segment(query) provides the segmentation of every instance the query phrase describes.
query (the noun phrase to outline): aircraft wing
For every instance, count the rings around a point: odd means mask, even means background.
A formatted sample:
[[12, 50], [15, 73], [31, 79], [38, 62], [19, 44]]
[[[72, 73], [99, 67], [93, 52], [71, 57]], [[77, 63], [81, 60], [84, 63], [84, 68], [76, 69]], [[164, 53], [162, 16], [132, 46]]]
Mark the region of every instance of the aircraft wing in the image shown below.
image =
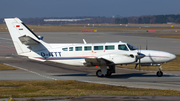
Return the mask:
[[22, 36], [20, 37], [19, 38], [19, 39], [22, 43], [26, 45], [31, 45], [37, 44], [41, 43], [32, 38], [28, 36]]
[[94, 66], [107, 65], [113, 64], [114, 63], [110, 61], [103, 58], [99, 58], [95, 57], [96, 58], [85, 58], [86, 63], [85, 61], [84, 65], [87, 66]]

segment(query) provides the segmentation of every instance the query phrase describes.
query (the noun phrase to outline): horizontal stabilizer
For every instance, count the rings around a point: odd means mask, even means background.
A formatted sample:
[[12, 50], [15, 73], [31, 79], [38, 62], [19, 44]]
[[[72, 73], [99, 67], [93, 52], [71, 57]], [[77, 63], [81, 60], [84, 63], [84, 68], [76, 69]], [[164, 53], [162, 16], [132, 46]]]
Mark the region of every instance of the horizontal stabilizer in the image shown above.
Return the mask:
[[19, 36], [19, 40], [23, 43], [21, 44], [29, 45], [33, 45], [41, 43], [32, 38], [28, 36], [21, 36], [20, 38]]

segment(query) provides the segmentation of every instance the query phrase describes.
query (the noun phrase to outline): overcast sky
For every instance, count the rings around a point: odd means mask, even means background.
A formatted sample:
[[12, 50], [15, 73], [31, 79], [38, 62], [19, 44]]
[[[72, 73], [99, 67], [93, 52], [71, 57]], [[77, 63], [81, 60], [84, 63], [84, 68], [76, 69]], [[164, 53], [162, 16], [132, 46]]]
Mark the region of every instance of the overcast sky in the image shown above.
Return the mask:
[[0, 0], [0, 18], [9, 17], [29, 18], [32, 17], [67, 17], [88, 16], [104, 16], [109, 17], [118, 15], [123, 17], [130, 16], [152, 15], [167, 14], [176, 14], [180, 13], [180, 0]]

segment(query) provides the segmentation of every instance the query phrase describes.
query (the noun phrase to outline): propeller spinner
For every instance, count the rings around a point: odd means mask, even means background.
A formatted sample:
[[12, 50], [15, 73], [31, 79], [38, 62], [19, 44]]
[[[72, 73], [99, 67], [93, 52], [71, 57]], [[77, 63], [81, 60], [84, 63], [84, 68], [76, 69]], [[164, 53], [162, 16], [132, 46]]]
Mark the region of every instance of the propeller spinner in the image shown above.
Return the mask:
[[145, 56], [145, 55], [139, 52], [138, 51], [136, 58], [136, 62], [139, 61], [139, 64], [136, 64], [135, 69], [137, 68], [137, 65], [139, 65], [139, 70], [141, 70], [140, 63], [141, 65], [141, 58], [144, 58]]

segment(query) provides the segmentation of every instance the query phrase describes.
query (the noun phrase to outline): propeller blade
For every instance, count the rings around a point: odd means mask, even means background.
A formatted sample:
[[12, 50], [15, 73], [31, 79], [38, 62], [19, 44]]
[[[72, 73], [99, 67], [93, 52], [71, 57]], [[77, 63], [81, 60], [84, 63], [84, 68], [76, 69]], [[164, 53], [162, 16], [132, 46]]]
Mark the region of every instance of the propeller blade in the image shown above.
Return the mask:
[[139, 72], [141, 70], [141, 66], [140, 63], [141, 63], [139, 58]]
[[144, 58], [145, 56], [145, 55], [139, 52], [138, 51], [136, 58], [139, 62], [137, 65], [136, 63], [135, 70], [138, 64], [139, 66], [139, 72], [141, 69], [141, 58]]
[[136, 70], [138, 64], [136, 64], [135, 67]]

